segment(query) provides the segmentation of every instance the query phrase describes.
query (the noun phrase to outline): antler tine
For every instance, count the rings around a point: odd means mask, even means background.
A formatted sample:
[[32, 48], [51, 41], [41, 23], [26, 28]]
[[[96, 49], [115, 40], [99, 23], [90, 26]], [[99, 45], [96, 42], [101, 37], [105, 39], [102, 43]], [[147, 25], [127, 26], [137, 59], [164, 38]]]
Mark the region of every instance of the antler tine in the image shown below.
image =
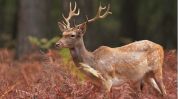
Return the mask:
[[[112, 12], [110, 12], [110, 4], [107, 5], [109, 6], [104, 6], [103, 8], [100, 1], [100, 4], [97, 12], [95, 17], [93, 18], [88, 20], [88, 17], [86, 16], [87, 21], [83, 22], [86, 23], [92, 22], [98, 19], [102, 19], [109, 15], [110, 14], [112, 14]], [[80, 9], [78, 9], [78, 11], [77, 9], [77, 5], [75, 1], [74, 6], [74, 8], [72, 8], [72, 4], [70, 1], [70, 9], [68, 17], [65, 17], [63, 13], [62, 15], [64, 19], [64, 21], [60, 22], [65, 26], [63, 27], [70, 28], [70, 24], [69, 20], [74, 16], [78, 16], [80, 13]], [[101, 13], [104, 9], [105, 11], [102, 15]], [[84, 24], [82, 23], [76, 26], [81, 26], [79, 25]], [[77, 10], [77, 13], [76, 11]]]
[[100, 17], [100, 15], [103, 9], [104, 11], [106, 8], [106, 6], [102, 7], [101, 3], [100, 1], [100, 5], [97, 13], [97, 17]]
[[65, 27], [70, 28], [70, 24], [69, 20], [74, 16], [78, 16], [80, 14], [80, 10], [79, 8], [76, 14], [76, 11], [77, 5], [75, 1], [74, 8], [72, 10], [72, 5], [70, 1], [70, 9], [69, 14], [67, 18], [65, 17], [63, 16], [65, 15], [62, 15], [66, 23], [62, 22], [67, 26]]
[[[64, 14], [62, 14], [62, 16], [64, 18], [65, 22], [64, 21], [61, 22], [65, 25], [65, 27], [68, 27], [69, 22], [68, 21], [67, 18], [65, 18]], [[65, 23], [66, 22], [66, 23]]]
[[62, 24], [66, 25], [65, 26], [66, 28], [67, 24], [63, 21], [62, 20]]
[[106, 6], [102, 7], [101, 2], [100, 3], [99, 9], [103, 10], [106, 9]]
[[70, 11], [69, 14], [72, 10], [72, 5], [70, 1]]
[[100, 18], [104, 18], [108, 15], [113, 13], [109, 11], [110, 9], [110, 5], [109, 3], [106, 11], [102, 16], [101, 14]]
[[[107, 8], [107, 10], [105, 5], [103, 8], [100, 2], [100, 5], [98, 9], [97, 13], [95, 17], [89, 20], [88, 21], [88, 22], [92, 22], [98, 19], [101, 19], [106, 17], [108, 15], [113, 13], [109, 11], [110, 9], [110, 4], [108, 4]], [[105, 10], [106, 8], [106, 10], [104, 14], [101, 15], [101, 13], [104, 9]]]
[[74, 7], [73, 11], [75, 11], [77, 6], [76, 2], [75, 0]]

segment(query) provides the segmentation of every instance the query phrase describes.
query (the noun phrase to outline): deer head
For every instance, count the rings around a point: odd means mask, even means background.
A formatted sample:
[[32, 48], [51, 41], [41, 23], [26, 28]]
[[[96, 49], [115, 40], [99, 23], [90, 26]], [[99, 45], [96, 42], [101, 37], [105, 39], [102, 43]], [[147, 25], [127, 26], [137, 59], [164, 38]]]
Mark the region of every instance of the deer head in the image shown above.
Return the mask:
[[[56, 43], [56, 47], [65, 48], [72, 48], [76, 45], [83, 40], [83, 35], [84, 35], [86, 31], [86, 27], [87, 23], [89, 23], [97, 20], [98, 19], [102, 19], [106, 17], [107, 15], [112, 14], [109, 10], [110, 10], [110, 6], [108, 3], [108, 6], [102, 7], [100, 2], [100, 5], [98, 11], [95, 17], [91, 19], [88, 19], [87, 15], [86, 17], [86, 21], [78, 25], [76, 25], [73, 27], [71, 27], [70, 22], [69, 22], [72, 17], [74, 16], [78, 16], [80, 13], [80, 9], [77, 10], [77, 8], [76, 1], [74, 7], [72, 10], [72, 6], [70, 1], [70, 9], [68, 17], [66, 17], [63, 15], [62, 15], [64, 19], [64, 21], [60, 22], [58, 22], [58, 25], [62, 33], [62, 38]], [[105, 11], [102, 15], [101, 13], [104, 9]]]

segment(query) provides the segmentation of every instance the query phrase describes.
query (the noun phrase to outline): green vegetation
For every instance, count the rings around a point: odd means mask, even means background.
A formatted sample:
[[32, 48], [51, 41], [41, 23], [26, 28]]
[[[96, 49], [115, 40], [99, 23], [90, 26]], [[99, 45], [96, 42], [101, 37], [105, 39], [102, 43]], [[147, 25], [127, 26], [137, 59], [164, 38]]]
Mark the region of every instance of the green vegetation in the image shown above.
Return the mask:
[[68, 48], [63, 48], [61, 49], [60, 49], [59, 53], [60, 55], [63, 59], [65, 64], [67, 64], [71, 59], [71, 57], [70, 52]]
[[52, 47], [59, 39], [59, 37], [54, 37], [48, 40], [49, 39], [45, 38], [40, 39], [36, 37], [29, 36], [29, 38], [28, 38], [31, 44], [40, 48], [41, 49], [48, 49]]

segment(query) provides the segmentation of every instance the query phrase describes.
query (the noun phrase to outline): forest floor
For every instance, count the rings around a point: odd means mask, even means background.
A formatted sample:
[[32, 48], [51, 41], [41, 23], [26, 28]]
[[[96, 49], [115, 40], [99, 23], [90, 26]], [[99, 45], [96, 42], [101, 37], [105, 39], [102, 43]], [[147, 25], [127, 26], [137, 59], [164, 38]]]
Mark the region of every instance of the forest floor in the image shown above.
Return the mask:
[[[99, 88], [95, 87], [93, 84], [88, 81], [82, 81], [78, 79], [78, 77], [72, 75], [72, 74], [66, 66], [71, 65], [72, 60], [70, 60], [69, 64], [64, 63], [62, 57], [54, 50], [47, 54], [40, 54], [39, 52], [33, 53], [25, 57], [18, 61], [13, 60], [14, 52], [10, 50], [5, 49], [1, 49], [0, 52], [0, 99], [103, 99], [105, 94], [101, 92]], [[165, 56], [163, 68], [164, 81], [165, 87], [166, 85], [167, 96], [163, 98], [163, 97], [149, 85], [145, 85], [142, 92], [138, 94], [131, 88], [129, 84], [126, 83], [116, 89], [113, 89], [109, 96], [113, 99], [177, 99], [176, 90], [177, 86], [177, 82], [176, 78], [177, 74], [177, 55], [175, 50], [165, 51]]]

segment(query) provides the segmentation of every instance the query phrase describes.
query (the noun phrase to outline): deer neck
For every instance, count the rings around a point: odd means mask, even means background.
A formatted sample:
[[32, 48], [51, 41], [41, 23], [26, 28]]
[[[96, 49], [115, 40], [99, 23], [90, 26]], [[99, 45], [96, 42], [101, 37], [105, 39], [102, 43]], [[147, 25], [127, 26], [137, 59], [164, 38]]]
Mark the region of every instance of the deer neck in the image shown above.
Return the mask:
[[80, 62], [81, 63], [82, 61], [82, 63], [91, 64], [92, 62], [90, 61], [94, 58], [93, 57], [92, 53], [88, 51], [85, 47], [83, 40], [83, 38], [81, 39], [80, 40], [76, 45], [75, 47], [70, 49], [70, 52], [74, 62], [78, 67]]
[[70, 52], [72, 57], [75, 64], [79, 69], [79, 71], [80, 69], [82, 73], [83, 72], [89, 80], [90, 80], [95, 84], [99, 86], [100, 85], [101, 85], [100, 79], [99, 81], [93, 74], [92, 74], [83, 70], [81, 67], [79, 63], [83, 63], [88, 65], [89, 66], [90, 66], [95, 69], [96, 64], [95, 66], [95, 64], [94, 55], [86, 49], [84, 44], [83, 39], [75, 46], [75, 47], [70, 49]]

